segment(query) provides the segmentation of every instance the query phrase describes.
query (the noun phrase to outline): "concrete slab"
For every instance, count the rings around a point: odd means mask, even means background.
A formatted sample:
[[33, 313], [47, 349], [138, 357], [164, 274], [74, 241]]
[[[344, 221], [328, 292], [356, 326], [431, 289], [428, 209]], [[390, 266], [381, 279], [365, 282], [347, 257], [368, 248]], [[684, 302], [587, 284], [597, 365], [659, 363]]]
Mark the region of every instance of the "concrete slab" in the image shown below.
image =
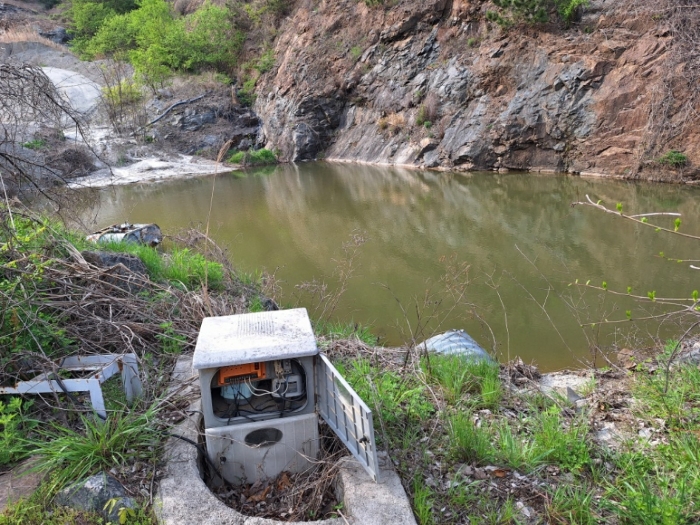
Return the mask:
[[[165, 466], [165, 476], [160, 482], [154, 506], [159, 523], [163, 525], [196, 524], [201, 525], [302, 525], [302, 522], [288, 522], [245, 516], [218, 500], [205, 484], [201, 476], [198, 449], [181, 437], [197, 443], [202, 443], [200, 432], [202, 424], [202, 416], [199, 398], [194, 397], [190, 409], [190, 417], [172, 429], [172, 433], [182, 438], [171, 437], [166, 444]], [[345, 460], [339, 476], [338, 490], [342, 496], [346, 517], [312, 522], [319, 525], [415, 525], [415, 520], [407, 497], [390, 461], [385, 457], [380, 461], [381, 473], [381, 482], [376, 484], [352, 457]], [[193, 377], [191, 357], [182, 357], [176, 366], [174, 376], [181, 381]]]
[[378, 457], [380, 469], [380, 479], [379, 484], [373, 481], [362, 466], [352, 457], [343, 458], [339, 474], [337, 490], [338, 499], [343, 501], [344, 511], [352, 517], [353, 523], [367, 525], [417, 525], [404, 488], [387, 455], [379, 453]]

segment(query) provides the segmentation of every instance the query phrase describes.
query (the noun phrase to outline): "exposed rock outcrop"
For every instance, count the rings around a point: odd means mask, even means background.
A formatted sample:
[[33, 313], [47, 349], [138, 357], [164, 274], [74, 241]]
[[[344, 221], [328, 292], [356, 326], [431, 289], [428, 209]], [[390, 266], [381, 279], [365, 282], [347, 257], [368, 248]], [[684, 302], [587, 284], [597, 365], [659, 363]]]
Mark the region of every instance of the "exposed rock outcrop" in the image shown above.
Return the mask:
[[[231, 149], [246, 150], [256, 145], [257, 137], [260, 127], [260, 119], [251, 109], [233, 103], [227, 88], [222, 87], [208, 92], [197, 102], [180, 106], [153, 126], [149, 127], [149, 132], [159, 143], [168, 148], [189, 155], [197, 154], [215, 159], [221, 147], [228, 143]], [[159, 114], [175, 102], [175, 98], [167, 92], [160, 100], [154, 101], [149, 112]]]
[[[362, 2], [345, 0], [321, 3], [301, 2], [281, 26], [276, 42], [277, 68], [260, 79], [255, 109], [262, 119], [266, 147], [280, 151], [283, 160], [306, 160], [323, 154], [331, 159], [452, 169], [562, 171], [635, 177], [642, 169], [651, 177], [660, 166], [649, 160], [665, 149], [683, 149], [693, 166], [700, 164], [700, 146], [691, 140], [696, 126], [690, 126], [670, 143], [654, 144], [653, 103], [663, 79], [673, 38], [663, 20], [643, 8], [633, 13], [618, 2], [594, 0], [579, 23], [568, 29], [552, 26], [503, 31], [486, 21], [485, 12], [494, 7], [487, 1], [405, 0], [390, 8], [370, 8]], [[682, 106], [684, 93], [680, 90], [677, 106]], [[693, 176], [692, 167], [683, 174]]]

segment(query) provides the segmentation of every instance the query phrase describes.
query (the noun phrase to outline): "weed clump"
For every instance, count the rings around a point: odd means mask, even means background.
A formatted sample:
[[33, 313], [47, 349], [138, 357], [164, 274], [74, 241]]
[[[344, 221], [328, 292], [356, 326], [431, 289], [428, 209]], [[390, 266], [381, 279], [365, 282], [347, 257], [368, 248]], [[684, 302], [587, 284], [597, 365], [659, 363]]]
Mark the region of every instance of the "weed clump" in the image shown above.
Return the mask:
[[579, 11], [589, 5], [589, 0], [493, 0], [494, 5], [498, 7], [501, 11], [486, 11], [487, 19], [493, 21], [505, 29], [520, 23], [537, 24], [547, 23], [550, 19], [550, 12], [555, 11], [567, 27], [574, 21]]
[[[421, 523], [493, 523], [518, 522], [525, 500], [532, 522], [595, 524], [609, 521], [624, 524], [697, 523], [700, 518], [700, 438], [700, 373], [695, 366], [683, 365], [671, 369], [667, 385], [665, 374], [649, 373], [639, 368], [624, 386], [600, 373], [589, 383], [585, 394], [588, 404], [573, 406], [563, 397], [527, 387], [513, 386], [513, 368], [447, 355], [417, 355], [408, 349], [406, 359], [383, 357], [375, 351], [342, 362], [339, 369], [373, 409], [375, 425], [411, 494], [414, 511]], [[626, 409], [633, 423], [630, 438], [613, 447], [596, 439], [596, 421], [618, 411], [611, 408], [602, 396], [612, 388], [616, 392], [623, 387], [632, 400]], [[645, 428], [658, 427], [649, 441], [636, 436], [643, 420]], [[660, 365], [676, 345], [671, 344], [659, 361]], [[488, 399], [496, 389], [499, 393], [496, 398]]]
[[235, 151], [228, 157], [227, 162], [235, 164], [240, 164], [244, 166], [259, 166], [273, 164], [278, 162], [275, 154], [271, 151], [264, 148], [259, 150]]
[[681, 152], [675, 150], [671, 150], [666, 153], [657, 159], [657, 163], [666, 166], [678, 169], [684, 166], [688, 163], [688, 159], [686, 155]]
[[379, 129], [383, 131], [387, 131], [393, 135], [398, 134], [405, 126], [405, 118], [403, 114], [397, 113], [393, 113], [381, 118], [377, 121], [377, 125]]
[[436, 94], [431, 92], [426, 97], [423, 103], [419, 106], [415, 121], [416, 125], [425, 127], [428, 129], [432, 127], [432, 123], [436, 121], [439, 117], [439, 100]]
[[25, 419], [23, 405], [26, 407], [31, 406], [31, 402], [23, 402], [21, 398], [13, 397], [4, 402], [0, 399], [0, 468], [8, 465], [25, 457], [31, 450], [27, 443], [22, 440], [22, 437], [35, 426], [34, 422]]

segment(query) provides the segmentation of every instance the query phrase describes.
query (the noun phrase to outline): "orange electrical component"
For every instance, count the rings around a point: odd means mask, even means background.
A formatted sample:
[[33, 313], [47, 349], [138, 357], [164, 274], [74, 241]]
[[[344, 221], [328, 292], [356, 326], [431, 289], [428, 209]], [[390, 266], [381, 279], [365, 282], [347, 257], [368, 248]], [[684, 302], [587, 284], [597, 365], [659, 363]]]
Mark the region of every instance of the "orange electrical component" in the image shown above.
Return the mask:
[[233, 383], [240, 382], [247, 379], [256, 380], [264, 379], [266, 376], [266, 369], [264, 361], [239, 365], [235, 365], [221, 368], [218, 373], [218, 386], [224, 386]]

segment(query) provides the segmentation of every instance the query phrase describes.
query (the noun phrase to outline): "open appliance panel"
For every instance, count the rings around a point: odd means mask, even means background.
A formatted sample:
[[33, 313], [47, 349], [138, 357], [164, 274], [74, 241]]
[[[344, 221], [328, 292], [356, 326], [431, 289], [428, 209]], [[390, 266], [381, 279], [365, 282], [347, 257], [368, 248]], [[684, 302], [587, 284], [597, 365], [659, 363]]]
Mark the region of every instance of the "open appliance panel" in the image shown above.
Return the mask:
[[[223, 368], [212, 374], [209, 383], [209, 395], [211, 402], [211, 414], [210, 423], [205, 424], [208, 428], [233, 425], [262, 420], [310, 413], [314, 411], [313, 403], [314, 395], [313, 358], [302, 358], [255, 363], [259, 368], [250, 374], [245, 368], [235, 371]], [[232, 376], [230, 372], [239, 372], [239, 376]]]
[[325, 357], [319, 353], [308, 315], [304, 308], [209, 318], [203, 320], [193, 358], [193, 368], [199, 372], [207, 454], [227, 481], [236, 484], [274, 477], [284, 470], [299, 472], [307, 468], [318, 453], [318, 414], [326, 421], [375, 480], [379, 480], [371, 412]]

